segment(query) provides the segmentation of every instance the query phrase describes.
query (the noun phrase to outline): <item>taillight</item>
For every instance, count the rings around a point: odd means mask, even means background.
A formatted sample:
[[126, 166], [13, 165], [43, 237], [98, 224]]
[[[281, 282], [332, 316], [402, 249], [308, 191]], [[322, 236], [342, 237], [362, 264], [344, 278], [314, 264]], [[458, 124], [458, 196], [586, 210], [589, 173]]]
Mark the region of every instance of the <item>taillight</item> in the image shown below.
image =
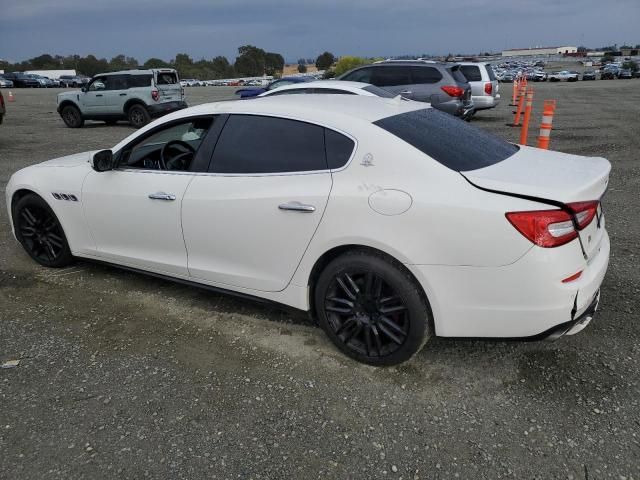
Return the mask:
[[160, 92], [156, 89], [155, 89], [151, 91], [151, 96], [154, 101], [158, 101], [160, 96], [159, 93]]
[[493, 86], [491, 82], [487, 82], [489, 83], [485, 83], [484, 90], [484, 91], [487, 95], [491, 95], [493, 90]]
[[455, 97], [462, 97], [464, 94], [464, 90], [462, 87], [454, 86], [442, 86], [441, 89], [450, 96]]
[[[563, 245], [577, 238], [579, 232], [575, 229], [571, 214], [563, 210], [542, 210], [538, 211], [510, 212], [505, 215], [511, 224], [524, 236], [533, 243], [544, 248], [551, 248]], [[566, 206], [574, 213], [578, 226], [578, 230], [581, 230], [591, 223], [596, 214], [599, 202], [597, 201], [571, 203]]]

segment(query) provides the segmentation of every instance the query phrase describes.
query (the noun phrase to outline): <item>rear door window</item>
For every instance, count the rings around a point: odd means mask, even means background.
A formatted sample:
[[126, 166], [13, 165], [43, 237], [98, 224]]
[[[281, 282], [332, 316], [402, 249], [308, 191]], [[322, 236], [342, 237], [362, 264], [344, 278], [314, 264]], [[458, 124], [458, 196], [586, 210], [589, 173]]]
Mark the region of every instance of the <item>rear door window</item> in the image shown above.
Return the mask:
[[516, 153], [520, 149], [515, 145], [507, 142], [498, 137], [453, 116], [432, 108], [404, 113], [378, 120], [374, 124], [393, 134], [445, 166], [456, 171], [468, 171], [483, 168], [501, 162]]
[[408, 67], [396, 66], [389, 67], [387, 66], [374, 67], [374, 72], [372, 76], [372, 84], [380, 87], [406, 85], [411, 84], [410, 71]]
[[151, 86], [152, 75], [130, 75], [129, 77], [128, 84], [129, 88], [136, 88], [147, 87]]
[[371, 83], [372, 71], [371, 66], [366, 68], [362, 68], [353, 72], [342, 79], [343, 80], [359, 82], [366, 83]]
[[242, 174], [259, 174], [315, 171], [327, 169], [324, 142], [324, 127], [298, 121], [274, 117], [247, 115], [231, 115], [219, 137], [212, 159], [210, 171], [217, 173]]
[[460, 68], [467, 81], [481, 81], [482, 77], [479, 66], [471, 65], [464, 65], [460, 67]]
[[431, 84], [438, 83], [442, 78], [442, 74], [436, 68], [432, 67], [411, 67], [412, 84]]

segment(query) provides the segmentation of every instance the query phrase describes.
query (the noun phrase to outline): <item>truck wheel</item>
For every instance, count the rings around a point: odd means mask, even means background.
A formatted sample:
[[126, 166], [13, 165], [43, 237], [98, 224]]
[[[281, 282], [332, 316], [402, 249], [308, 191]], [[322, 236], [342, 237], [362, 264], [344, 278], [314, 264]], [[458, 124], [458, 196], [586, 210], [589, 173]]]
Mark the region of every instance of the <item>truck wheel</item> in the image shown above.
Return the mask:
[[71, 128], [81, 128], [84, 124], [84, 120], [78, 108], [72, 105], [68, 105], [63, 108], [61, 112], [61, 116], [66, 125]]
[[127, 113], [128, 119], [130, 124], [135, 128], [140, 128], [147, 124], [150, 120], [150, 116], [146, 108], [139, 104], [133, 104], [129, 109]]

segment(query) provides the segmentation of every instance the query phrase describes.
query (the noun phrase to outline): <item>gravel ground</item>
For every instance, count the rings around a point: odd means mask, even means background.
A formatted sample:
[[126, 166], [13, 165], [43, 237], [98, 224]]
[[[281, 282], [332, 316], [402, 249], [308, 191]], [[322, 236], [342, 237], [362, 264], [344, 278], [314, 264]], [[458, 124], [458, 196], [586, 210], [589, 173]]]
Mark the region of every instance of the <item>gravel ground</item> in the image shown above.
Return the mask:
[[[536, 85], [536, 107], [548, 98], [558, 99], [551, 148], [570, 153], [605, 156], [614, 166], [604, 206], [612, 243], [611, 267], [603, 285], [600, 315], [581, 334], [552, 343], [434, 339], [412, 362], [396, 368], [378, 369], [358, 364], [338, 353], [319, 330], [301, 314], [83, 262], [63, 270], [47, 270], [33, 263], [11, 237], [2, 194], [0, 221], [0, 362], [20, 358], [17, 368], [0, 370], [0, 478], [34, 479], [175, 478], [309, 479], [313, 478], [474, 479], [519, 478], [534, 479], [640, 479], [640, 357], [638, 235], [640, 177], [637, 149], [640, 109], [640, 80], [620, 80]], [[0, 130], [0, 184], [3, 189], [14, 170], [46, 159], [85, 150], [109, 147], [133, 131], [125, 124], [109, 127], [97, 122], [77, 131], [66, 128], [55, 112], [54, 90], [13, 90], [16, 97]], [[519, 133], [505, 125], [511, 120], [510, 85], [502, 85], [504, 97], [500, 108], [477, 114], [473, 123], [515, 142]], [[232, 97], [232, 88], [188, 88], [188, 101], [192, 104]], [[531, 136], [535, 138], [541, 112], [535, 108]]]

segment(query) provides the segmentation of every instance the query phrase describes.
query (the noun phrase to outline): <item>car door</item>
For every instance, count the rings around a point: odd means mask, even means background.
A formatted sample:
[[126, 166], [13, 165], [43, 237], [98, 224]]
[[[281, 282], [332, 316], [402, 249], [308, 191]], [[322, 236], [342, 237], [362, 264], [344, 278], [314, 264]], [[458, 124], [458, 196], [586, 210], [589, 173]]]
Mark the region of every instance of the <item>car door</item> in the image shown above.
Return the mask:
[[105, 104], [105, 93], [107, 81], [107, 76], [93, 78], [89, 84], [85, 87], [85, 91], [79, 94], [79, 100], [82, 107], [83, 114], [101, 114]]
[[410, 67], [399, 65], [378, 65], [373, 68], [372, 78], [370, 83], [386, 90], [396, 95], [401, 95], [406, 98], [413, 99], [415, 95], [414, 89], [414, 85], [411, 84]]
[[327, 203], [333, 180], [326, 163], [323, 127], [298, 121], [275, 117], [237, 114], [229, 116], [217, 142], [208, 174], [196, 176], [189, 186], [183, 201], [182, 225], [188, 256], [189, 273], [194, 279], [222, 286], [229, 286], [261, 291], [281, 291], [287, 286], [319, 224]]
[[[114, 115], [123, 114], [124, 110], [124, 105], [128, 97], [129, 87], [129, 81], [132, 76], [123, 74], [124, 75], [109, 75], [106, 79], [106, 86], [103, 97], [104, 101], [104, 107], [101, 112], [108, 115]], [[149, 86], [151, 82], [151, 77], [149, 74], [149, 82]]]
[[[114, 154], [119, 166], [113, 170], [104, 172], [92, 171], [85, 179], [82, 190], [82, 200], [86, 221], [96, 246], [96, 255], [106, 261], [169, 275], [188, 277], [187, 256], [181, 226], [181, 211], [184, 193], [195, 175], [202, 158], [207, 166], [214, 145], [207, 143], [215, 119], [206, 116], [179, 120], [165, 124], [143, 134]], [[172, 162], [172, 170], [161, 168], [160, 150], [176, 139], [189, 145], [194, 152], [190, 157], [188, 164], [181, 167]], [[170, 146], [171, 158], [175, 160], [174, 147]], [[189, 150], [182, 146], [182, 152]]]

